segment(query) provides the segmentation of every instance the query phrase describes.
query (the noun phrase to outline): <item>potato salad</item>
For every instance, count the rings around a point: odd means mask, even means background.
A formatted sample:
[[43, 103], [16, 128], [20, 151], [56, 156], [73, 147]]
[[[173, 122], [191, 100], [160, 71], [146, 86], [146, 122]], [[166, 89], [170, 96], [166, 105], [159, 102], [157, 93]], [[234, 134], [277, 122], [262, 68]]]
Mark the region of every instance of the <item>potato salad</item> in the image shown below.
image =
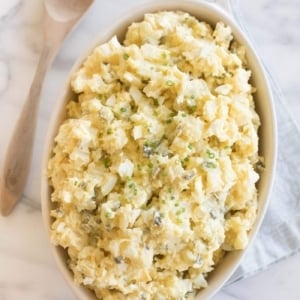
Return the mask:
[[248, 234], [255, 220], [257, 208], [257, 194], [256, 183], [259, 178], [256, 166], [260, 159], [258, 155], [258, 129], [260, 121], [254, 105], [253, 96], [255, 89], [249, 82], [251, 73], [247, 65], [245, 48], [234, 39], [230, 27], [220, 22], [212, 26], [195, 18], [184, 12], [163, 11], [144, 15], [144, 21], [130, 24], [122, 44], [115, 36], [106, 43], [96, 47], [72, 77], [71, 86], [74, 93], [67, 105], [67, 114], [58, 131], [48, 168], [50, 184], [52, 188], [52, 221], [51, 238], [53, 243], [66, 249], [68, 256], [68, 266], [73, 271], [75, 281], [93, 291], [98, 299], [110, 300], [121, 299], [193, 299], [198, 290], [207, 287], [207, 277], [228, 251], [244, 249], [248, 242]]

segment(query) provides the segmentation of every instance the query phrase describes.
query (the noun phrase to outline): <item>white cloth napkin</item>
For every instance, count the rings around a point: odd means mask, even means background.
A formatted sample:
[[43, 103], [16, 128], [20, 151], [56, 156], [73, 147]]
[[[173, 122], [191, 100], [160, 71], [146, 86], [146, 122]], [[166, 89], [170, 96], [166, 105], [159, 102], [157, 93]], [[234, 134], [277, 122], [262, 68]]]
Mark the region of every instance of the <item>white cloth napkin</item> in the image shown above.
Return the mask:
[[[296, 253], [300, 250], [300, 131], [289, 112], [282, 93], [278, 85], [272, 77], [270, 72], [266, 66], [265, 66], [273, 93], [277, 116], [278, 138], [278, 158], [274, 186], [271, 195], [270, 203], [265, 218], [259, 231], [254, 241], [248, 250], [239, 267], [226, 284], [229, 284], [254, 274], [266, 268], [272, 264], [292, 255]], [[236, 6], [236, 1], [231, 1], [234, 16], [242, 29], [249, 37], [249, 34], [243, 24], [239, 14], [238, 6]]]

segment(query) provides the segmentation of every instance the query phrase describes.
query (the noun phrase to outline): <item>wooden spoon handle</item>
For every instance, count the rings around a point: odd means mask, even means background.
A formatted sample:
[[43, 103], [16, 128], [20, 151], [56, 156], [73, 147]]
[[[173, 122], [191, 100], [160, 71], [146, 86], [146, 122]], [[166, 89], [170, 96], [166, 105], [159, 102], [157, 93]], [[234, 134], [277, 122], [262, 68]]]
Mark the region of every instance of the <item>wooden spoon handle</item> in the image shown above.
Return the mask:
[[40, 95], [43, 81], [52, 58], [54, 50], [46, 45], [43, 49], [28, 96], [26, 100], [18, 122], [15, 128], [4, 158], [4, 167], [0, 179], [0, 212], [2, 216], [8, 216], [20, 197], [24, 189], [30, 166], [31, 161], [34, 136], [37, 120]]
[[68, 20], [60, 21], [53, 18], [46, 9], [44, 23], [44, 46], [29, 93], [19, 119], [15, 128], [4, 158], [4, 166], [0, 178], [0, 214], [4, 216], [8, 216], [19, 199], [24, 189], [29, 171], [31, 161], [35, 130], [37, 119], [40, 95], [44, 78], [57, 50], [68, 32], [70, 31], [82, 15], [77, 16]]

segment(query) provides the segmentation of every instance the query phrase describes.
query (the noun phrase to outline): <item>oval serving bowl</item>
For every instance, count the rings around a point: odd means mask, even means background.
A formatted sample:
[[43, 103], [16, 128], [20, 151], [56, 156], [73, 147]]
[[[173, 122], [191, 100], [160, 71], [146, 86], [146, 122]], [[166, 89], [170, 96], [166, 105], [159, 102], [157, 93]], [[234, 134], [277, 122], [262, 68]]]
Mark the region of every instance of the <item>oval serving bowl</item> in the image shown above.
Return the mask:
[[[265, 167], [257, 184], [258, 194], [258, 209], [256, 221], [249, 235], [249, 244], [252, 241], [260, 225], [265, 214], [274, 176], [276, 159], [276, 125], [275, 116], [271, 92], [262, 66], [251, 44], [230, 16], [222, 10], [211, 4], [192, 0], [183, 1], [181, 0], [169, 0], [165, 1], [155, 0], [143, 5], [135, 8], [113, 25], [98, 36], [95, 41], [77, 61], [68, 76], [62, 96], [55, 109], [52, 117], [46, 140], [46, 144], [44, 152], [42, 174], [42, 210], [46, 228], [49, 234], [52, 221], [50, 216], [50, 212], [52, 205], [50, 199], [51, 189], [49, 185], [47, 174], [47, 167], [48, 161], [51, 156], [54, 143], [54, 138], [58, 131], [59, 126], [65, 118], [65, 107], [73, 92], [71, 91], [70, 82], [71, 75], [80, 67], [84, 60], [92, 51], [98, 45], [107, 42], [112, 36], [117, 35], [118, 39], [122, 41], [127, 28], [131, 23], [142, 20], [145, 13], [154, 12], [165, 10], [170, 10], [174, 11], [179, 10], [189, 13], [198, 19], [206, 22], [214, 26], [219, 20], [231, 26], [234, 37], [238, 42], [246, 47], [247, 58], [249, 67], [252, 72], [251, 83], [258, 89], [254, 96], [256, 108], [261, 120], [261, 126], [259, 130], [259, 154], [265, 158]], [[217, 292], [231, 275], [237, 267], [246, 250], [227, 253], [215, 270], [210, 273], [208, 277], [208, 287], [198, 292], [196, 299], [200, 300], [209, 298]], [[94, 293], [85, 288], [74, 283], [72, 273], [68, 268], [66, 263], [67, 257], [66, 251], [59, 247], [51, 245], [59, 269], [77, 297], [82, 300], [95, 299]]]

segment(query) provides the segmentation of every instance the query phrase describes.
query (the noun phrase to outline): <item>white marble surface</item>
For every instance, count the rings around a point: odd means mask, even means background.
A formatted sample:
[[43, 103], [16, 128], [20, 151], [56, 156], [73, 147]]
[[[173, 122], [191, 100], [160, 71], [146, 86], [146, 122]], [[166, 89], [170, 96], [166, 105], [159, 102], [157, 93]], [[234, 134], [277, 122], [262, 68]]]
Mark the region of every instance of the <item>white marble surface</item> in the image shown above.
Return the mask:
[[[7, 218], [0, 218], [0, 300], [75, 299], [59, 273], [52, 257], [42, 222], [39, 191], [40, 164], [44, 138], [52, 106], [57, 99], [65, 77], [75, 58], [93, 38], [101, 26], [107, 25], [137, 2], [133, 0], [97, 1], [95, 9], [90, 12], [75, 31], [68, 37], [58, 55], [45, 83], [40, 113], [32, 167], [24, 197], [11, 216]], [[43, 7], [41, 0], [1, 0], [0, 6], [0, 163], [3, 163], [3, 154], [12, 129], [28, 90], [41, 48]], [[245, 21], [259, 48], [258, 50], [280, 84], [292, 112], [297, 119], [300, 114], [300, 84], [298, 72], [300, 68], [300, 0], [254, 0], [240, 2]], [[300, 254], [272, 266], [266, 271], [224, 288], [215, 296], [213, 300], [246, 299], [270, 299], [275, 300], [286, 299], [293, 300], [300, 299], [299, 279], [300, 275]]]

